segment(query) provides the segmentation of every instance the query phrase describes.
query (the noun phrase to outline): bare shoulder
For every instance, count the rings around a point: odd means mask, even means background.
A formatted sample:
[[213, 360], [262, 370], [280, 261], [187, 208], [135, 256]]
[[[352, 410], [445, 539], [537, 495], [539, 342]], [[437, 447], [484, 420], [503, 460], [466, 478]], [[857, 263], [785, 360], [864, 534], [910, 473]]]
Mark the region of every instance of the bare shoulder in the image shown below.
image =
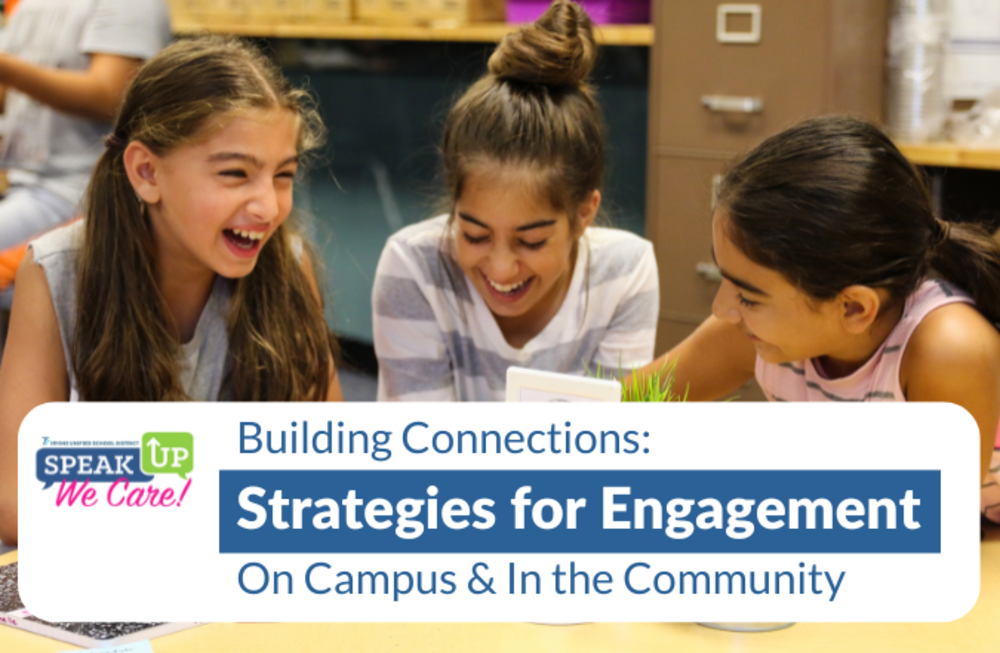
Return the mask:
[[964, 385], [963, 380], [990, 379], [990, 383], [1000, 383], [1000, 333], [972, 305], [956, 303], [941, 307], [928, 314], [913, 333], [903, 355], [900, 380], [905, 390], [913, 385], [924, 387], [942, 384], [955, 385]]
[[997, 431], [997, 424], [1000, 417], [1000, 334], [974, 307], [964, 304], [950, 304], [932, 311], [915, 330], [905, 351], [899, 378], [908, 401], [951, 402], [963, 408], [975, 419], [979, 429], [980, 479], [985, 476]]
[[52, 324], [57, 326], [55, 311], [52, 296], [44, 270], [41, 265], [35, 262], [33, 249], [29, 247], [17, 270], [15, 281], [15, 293], [11, 316], [29, 314], [33, 321], [42, 320], [47, 323], [51, 320]]
[[30, 249], [18, 268], [10, 326], [0, 369], [0, 540], [9, 544], [17, 543], [17, 434], [23, 419], [34, 407], [50, 401], [65, 401], [68, 397], [68, 377], [57, 320], [44, 270], [34, 262], [33, 253]]
[[0, 441], [5, 437], [13, 438], [22, 419], [33, 407], [49, 401], [65, 401], [68, 397], [68, 375], [58, 322], [43, 268], [34, 263], [31, 249], [18, 267], [11, 320], [0, 371]]
[[[66, 371], [58, 320], [45, 271], [40, 265], [35, 263], [33, 250], [29, 248], [17, 271], [9, 332], [4, 363], [6, 368], [8, 359], [13, 359], [10, 364], [20, 363], [24, 354], [34, 357], [42, 356], [45, 361], [61, 368], [60, 381], [66, 381]], [[33, 360], [31, 367], [37, 367], [41, 361]]]

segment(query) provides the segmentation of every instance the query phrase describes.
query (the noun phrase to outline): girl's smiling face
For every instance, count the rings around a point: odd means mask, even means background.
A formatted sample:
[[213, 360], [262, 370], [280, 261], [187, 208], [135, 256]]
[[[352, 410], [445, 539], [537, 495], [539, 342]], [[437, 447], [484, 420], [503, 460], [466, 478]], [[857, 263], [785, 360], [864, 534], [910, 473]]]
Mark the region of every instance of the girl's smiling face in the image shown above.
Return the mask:
[[574, 229], [567, 212], [556, 209], [540, 191], [539, 171], [530, 167], [514, 168], [480, 164], [472, 169], [464, 179], [461, 196], [456, 200], [453, 218], [453, 238], [457, 263], [478, 291], [498, 321], [537, 322], [543, 327], [558, 310], [572, 277], [576, 243], [583, 231], [595, 218], [600, 199], [598, 191], [580, 209], [579, 219]]
[[[293, 180], [298, 166], [297, 141], [299, 124], [296, 114], [282, 109], [245, 111], [228, 118], [224, 126], [203, 139], [175, 148], [161, 157], [150, 152], [134, 154], [140, 159], [129, 173], [137, 192], [147, 204], [161, 262], [169, 261], [173, 269], [180, 265], [196, 275], [199, 270], [210, 271], [229, 278], [244, 277], [254, 269], [259, 251], [288, 216], [292, 207]], [[128, 148], [145, 148], [141, 144], [133, 143]]]
[[713, 236], [714, 256], [723, 278], [713, 304], [713, 314], [718, 318], [738, 326], [754, 344], [758, 355], [767, 362], [777, 364], [827, 356], [835, 358], [848, 355], [844, 350], [848, 345], [842, 326], [838, 301], [820, 301], [810, 298], [779, 273], [751, 261], [729, 238], [726, 215], [720, 210], [713, 219]]

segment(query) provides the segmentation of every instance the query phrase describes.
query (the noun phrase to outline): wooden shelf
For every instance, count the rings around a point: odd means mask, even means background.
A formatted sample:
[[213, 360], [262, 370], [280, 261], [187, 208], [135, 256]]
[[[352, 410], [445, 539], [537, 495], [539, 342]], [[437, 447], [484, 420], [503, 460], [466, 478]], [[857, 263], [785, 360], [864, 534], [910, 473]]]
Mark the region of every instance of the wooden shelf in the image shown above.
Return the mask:
[[[358, 40], [402, 40], [413, 41], [498, 42], [508, 33], [516, 29], [518, 25], [503, 23], [471, 23], [459, 25], [394, 25], [358, 23], [292, 24], [235, 23], [231, 24], [182, 22], [178, 21], [173, 25], [176, 34], [191, 34], [203, 32], [227, 33], [244, 36], [290, 38], [312, 38]], [[596, 30], [599, 43], [607, 45], [652, 46], [654, 39], [653, 25], [601, 25]]]
[[904, 155], [914, 164], [926, 166], [954, 167], [983, 169], [1000, 170], [1000, 149], [963, 147], [949, 143], [934, 143], [912, 144], [899, 143], [898, 146]]

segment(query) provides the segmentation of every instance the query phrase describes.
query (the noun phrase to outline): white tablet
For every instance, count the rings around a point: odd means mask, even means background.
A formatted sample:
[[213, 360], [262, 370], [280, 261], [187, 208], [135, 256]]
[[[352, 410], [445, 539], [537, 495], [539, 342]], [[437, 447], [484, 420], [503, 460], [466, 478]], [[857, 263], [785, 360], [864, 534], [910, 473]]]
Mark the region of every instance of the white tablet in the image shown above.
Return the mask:
[[511, 367], [507, 369], [506, 388], [506, 402], [592, 402], [596, 401], [621, 402], [622, 387], [620, 381], [590, 378], [559, 373], [515, 367]]

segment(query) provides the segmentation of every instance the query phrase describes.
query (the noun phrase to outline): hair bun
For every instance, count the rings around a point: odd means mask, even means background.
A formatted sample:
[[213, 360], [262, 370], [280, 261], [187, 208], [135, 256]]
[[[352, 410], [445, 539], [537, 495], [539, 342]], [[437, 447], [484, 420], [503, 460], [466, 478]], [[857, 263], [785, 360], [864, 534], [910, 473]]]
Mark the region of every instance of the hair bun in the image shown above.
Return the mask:
[[554, 0], [544, 14], [534, 23], [505, 36], [490, 58], [488, 64], [489, 70], [495, 77], [535, 84], [558, 86], [576, 86], [585, 82], [593, 69], [597, 54], [597, 47], [593, 34], [593, 24], [584, 10], [577, 4], [568, 0]]

